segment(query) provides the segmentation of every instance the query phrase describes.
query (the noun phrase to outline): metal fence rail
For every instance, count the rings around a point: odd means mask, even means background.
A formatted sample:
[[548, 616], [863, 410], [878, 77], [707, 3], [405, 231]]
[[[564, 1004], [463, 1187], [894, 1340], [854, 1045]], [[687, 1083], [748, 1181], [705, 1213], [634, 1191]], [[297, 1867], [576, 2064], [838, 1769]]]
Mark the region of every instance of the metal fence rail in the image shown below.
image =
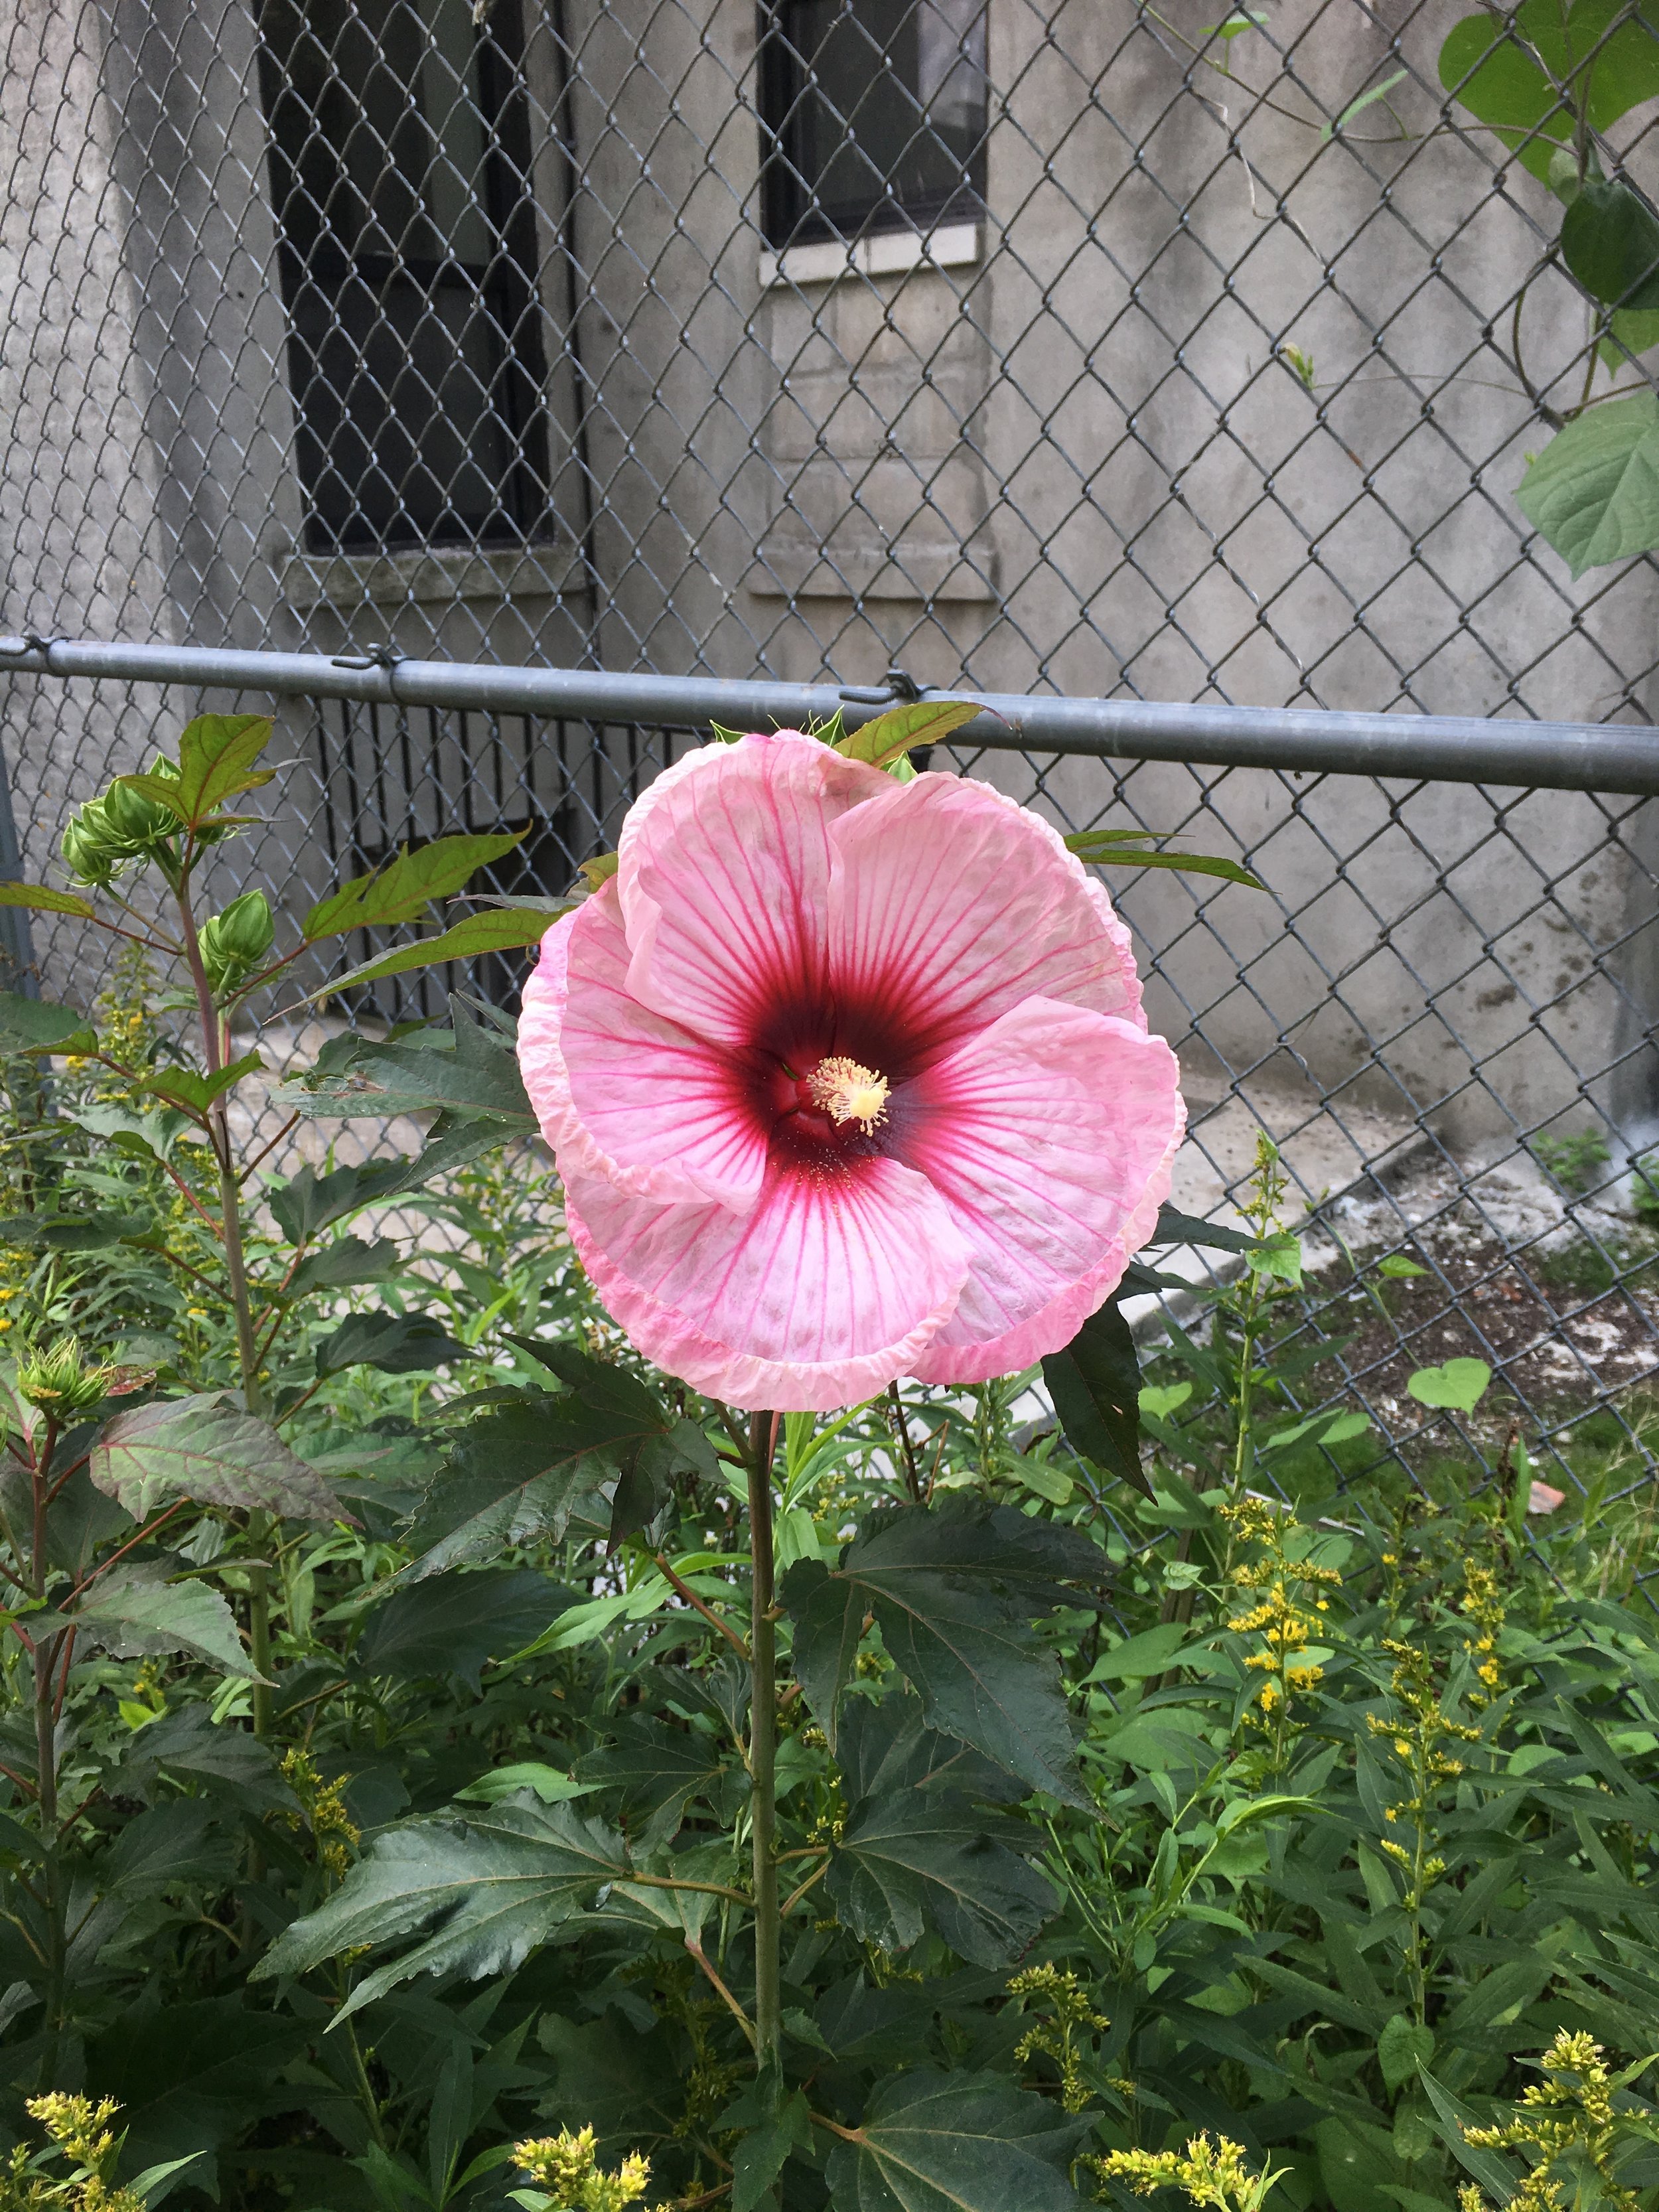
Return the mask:
[[[1261, 878], [1267, 896], [1200, 876], [1106, 870], [1146, 976], [1149, 1016], [1180, 1049], [1193, 1120], [1176, 1195], [1189, 1212], [1224, 1212], [1249, 1171], [1258, 1128], [1274, 1135], [1321, 1264], [1308, 1301], [1306, 1334], [1331, 1340], [1315, 1394], [1354, 1399], [1407, 1452], [1432, 1450], [1433, 1419], [1403, 1390], [1410, 1370], [1460, 1355], [1486, 1358], [1500, 1382], [1473, 1438], [1491, 1456], [1513, 1411], [1570, 1477], [1613, 1459], [1618, 1494], [1651, 1477], [1650, 1391], [1659, 1371], [1659, 1215], [1638, 1164], [1659, 1137], [1653, 1027], [1659, 924], [1651, 807], [1659, 732], [1626, 726], [1449, 723], [1431, 718], [1241, 713], [1218, 733], [1213, 711], [1008, 697], [933, 753], [933, 765], [988, 777], [1067, 830], [1133, 823], [1171, 833], [1177, 848], [1232, 854]], [[0, 729], [26, 728], [43, 684], [86, 702], [117, 681], [146, 685], [163, 742], [198, 705], [276, 706], [299, 768], [239, 868], [308, 899], [330, 878], [374, 865], [407, 838], [511, 824], [528, 833], [494, 887], [562, 891], [581, 858], [609, 846], [639, 789], [715, 719], [731, 726], [794, 723], [842, 708], [854, 723], [882, 709], [874, 688], [697, 682], [585, 671], [322, 659], [78, 642], [6, 641]], [[464, 975], [403, 977], [355, 1011], [392, 1019], [437, 1012], [452, 982], [510, 1000], [518, 968], [498, 958]], [[49, 923], [36, 947], [48, 989], [83, 1000], [91, 994], [84, 951]], [[48, 867], [61, 811], [27, 826], [23, 860], [37, 876]], [[1169, 759], [1190, 725], [1194, 754], [1228, 746], [1242, 766]], [[1391, 1255], [1427, 1272], [1402, 1279], [1375, 1271]]]

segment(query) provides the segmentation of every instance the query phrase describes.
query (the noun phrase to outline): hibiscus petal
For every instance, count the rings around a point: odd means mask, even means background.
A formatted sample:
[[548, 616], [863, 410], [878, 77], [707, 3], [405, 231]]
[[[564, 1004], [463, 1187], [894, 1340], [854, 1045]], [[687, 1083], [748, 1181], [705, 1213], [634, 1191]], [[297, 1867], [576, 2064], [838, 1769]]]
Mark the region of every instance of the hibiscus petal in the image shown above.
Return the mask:
[[797, 732], [777, 732], [689, 757], [657, 779], [623, 825], [617, 880], [632, 957], [627, 987], [635, 1000], [714, 1043], [741, 1045], [753, 1036], [759, 1012], [822, 996], [824, 921], [830, 863], [828, 828], [841, 813], [895, 787], [882, 772], [842, 758], [821, 742]]
[[623, 1190], [663, 1200], [707, 1200], [747, 1210], [759, 1195], [766, 1169], [768, 1139], [729, 1055], [638, 1003], [625, 988], [630, 956], [613, 879], [545, 942], [543, 962], [524, 990], [520, 1049], [527, 1089], [550, 1141], [567, 1153], [579, 1144], [586, 1164]]
[[744, 1217], [713, 1205], [659, 1206], [621, 1194], [610, 1182], [560, 1158], [567, 1188], [567, 1218], [578, 1254], [608, 1311], [645, 1356], [707, 1394], [744, 1409], [829, 1410], [872, 1396], [911, 1367], [953, 1309], [967, 1273], [969, 1255], [945, 1206], [923, 1176], [892, 1160], [874, 1157], [839, 1175], [813, 1179], [775, 1168], [755, 1208]]
[[949, 1208], [974, 1257], [957, 1310], [910, 1370], [926, 1382], [959, 1383], [1017, 1370], [1064, 1344], [1104, 1299], [1153, 1225], [1185, 1126], [1176, 1060], [1168, 1045], [1125, 1019], [1043, 999], [1030, 999], [902, 1090], [894, 1101], [889, 1146], [894, 1155], [926, 1175]]
[[830, 976], [837, 997], [881, 1011], [912, 1043], [921, 1060], [945, 1053], [1026, 999], [1040, 995], [1145, 1024], [1129, 939], [1103, 893], [1048, 824], [983, 781], [931, 774], [896, 786], [836, 822], [828, 835], [836, 859], [828, 895]]

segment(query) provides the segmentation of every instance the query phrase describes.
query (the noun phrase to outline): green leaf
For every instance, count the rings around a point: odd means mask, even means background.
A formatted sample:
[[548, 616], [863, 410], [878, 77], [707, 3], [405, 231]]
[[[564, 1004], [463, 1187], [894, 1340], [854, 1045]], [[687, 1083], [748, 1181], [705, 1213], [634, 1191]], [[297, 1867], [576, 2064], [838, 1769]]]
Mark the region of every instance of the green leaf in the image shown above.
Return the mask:
[[520, 843], [528, 831], [442, 836], [412, 851], [405, 845], [389, 863], [343, 885], [312, 908], [303, 927], [307, 943], [362, 927], [398, 925], [418, 919], [431, 903], [459, 893], [478, 869], [501, 858]]
[[[824, 1886], [843, 1922], [860, 1939], [895, 1954], [908, 1948], [930, 1926], [963, 1959], [982, 1967], [1006, 1966], [1019, 1957], [1057, 1907], [1055, 1894], [1039, 1873], [988, 1829], [988, 1821], [967, 1800], [953, 1791], [915, 1788], [862, 1801], [853, 1808], [832, 1856]], [[1004, 1821], [1003, 1829], [1036, 1835]]]
[[619, 854], [615, 852], [607, 852], [590, 858], [579, 864], [580, 872], [586, 879], [591, 890], [597, 891], [617, 873], [619, 866]]
[[449, 1459], [434, 1480], [407, 1541], [417, 1556], [410, 1577], [421, 1578], [450, 1566], [495, 1558], [506, 1549], [546, 1536], [560, 1540], [576, 1499], [615, 1480], [654, 1490], [682, 1470], [712, 1475], [716, 1462], [706, 1438], [695, 1425], [667, 1412], [644, 1385], [623, 1370], [586, 1359], [571, 1346], [537, 1348], [560, 1355], [565, 1373], [580, 1376], [580, 1388], [511, 1404], [483, 1415], [459, 1432]]
[[1377, 2048], [1379, 2063], [1387, 2088], [1392, 2094], [1406, 2083], [1415, 2079], [1419, 2067], [1427, 2067], [1432, 2060], [1435, 2041], [1433, 2031], [1423, 2024], [1412, 2021], [1405, 2014], [1395, 2014], [1388, 2021], [1379, 2036]]
[[1388, 93], [1406, 78], [1407, 71], [1402, 69], [1395, 72], [1377, 85], [1363, 93], [1346, 106], [1336, 118], [1325, 124], [1322, 128], [1319, 136], [1321, 143], [1328, 143], [1335, 132], [1340, 131], [1354, 118], [1371, 105], [1385, 98]]
[[366, 1115], [387, 1117], [441, 1109], [457, 1115], [488, 1116], [513, 1133], [532, 1133], [538, 1126], [523, 1085], [512, 1039], [464, 1018], [453, 1030], [424, 1030], [406, 1039], [380, 1044], [360, 1039], [341, 1040], [346, 1049], [328, 1064], [274, 1093], [275, 1103], [309, 1117], [339, 1118]]
[[367, 1365], [388, 1373], [422, 1372], [470, 1355], [468, 1348], [453, 1337], [440, 1320], [426, 1314], [404, 1315], [380, 1311], [349, 1314], [332, 1334], [316, 1346], [315, 1371], [319, 1379], [356, 1365]]
[[346, 1510], [309, 1466], [293, 1453], [270, 1423], [222, 1403], [222, 1393], [210, 1392], [125, 1410], [106, 1425], [92, 1450], [88, 1468], [94, 1483], [140, 1522], [171, 1499], [180, 1498], [242, 1510], [258, 1508], [289, 1517], [319, 1520], [349, 1518]]
[[1482, 2124], [1475, 2112], [1445, 2089], [1425, 2067], [1419, 2076], [1441, 2123], [1440, 2133], [1446, 2146], [1499, 2207], [1507, 2205], [1515, 2193], [1516, 2184], [1516, 2170], [1493, 2149], [1468, 2142], [1467, 2130]]
[[1575, 580], [1588, 570], [1659, 548], [1659, 395], [1644, 392], [1593, 408], [1565, 425], [1529, 465], [1515, 496], [1522, 511], [1552, 547], [1565, 559]]
[[1483, 1397], [1492, 1379], [1492, 1370], [1483, 1361], [1470, 1357], [1450, 1359], [1443, 1365], [1419, 1370], [1407, 1379], [1407, 1389], [1411, 1395], [1426, 1407], [1470, 1413]]
[[288, 1927], [253, 1970], [254, 1978], [300, 1975], [345, 1951], [433, 1929], [416, 1947], [359, 1981], [331, 2027], [416, 1973], [458, 1974], [472, 1980], [510, 1972], [563, 1923], [593, 1903], [600, 1886], [625, 1879], [629, 1870], [619, 1835], [563, 1803], [547, 1807], [520, 1799], [501, 1804], [465, 1820], [416, 1820], [382, 1832], [335, 1894], [317, 1911]]
[[97, 1049], [97, 1038], [83, 1017], [69, 1008], [0, 990], [0, 1056], [40, 1051], [67, 1054], [90, 1053]]
[[451, 1572], [399, 1588], [374, 1608], [353, 1656], [369, 1674], [390, 1674], [405, 1681], [457, 1676], [476, 1696], [483, 1666], [491, 1660], [511, 1655], [530, 1643], [575, 1595], [533, 1569], [500, 1571]]
[[[598, 1787], [620, 1790], [625, 1806], [648, 1816], [642, 1833], [629, 1830], [636, 1850], [646, 1856], [670, 1840], [681, 1826], [687, 1807], [697, 1797], [711, 1798], [724, 1814], [735, 1814], [738, 1804], [720, 1805], [721, 1783], [737, 1772], [722, 1755], [720, 1744], [712, 1735], [692, 1732], [650, 1714], [623, 1713], [605, 1724], [614, 1741], [608, 1746], [584, 1754], [572, 1771], [575, 1779]], [[744, 1781], [738, 1802], [748, 1796]]]
[[14, 882], [0, 882], [0, 908], [24, 908], [92, 919], [95, 908], [83, 897], [68, 891]]
[[1117, 1304], [1109, 1301], [1085, 1321], [1067, 1346], [1042, 1360], [1042, 1370], [1057, 1418], [1073, 1450], [1150, 1497], [1152, 1492], [1139, 1463], [1139, 1366], [1133, 1334]]
[[1635, 106], [1659, 94], [1659, 44], [1642, 8], [1632, 10], [1627, 0], [1578, 0], [1565, 11], [1558, 0], [1526, 0], [1510, 15], [1479, 10], [1455, 26], [1442, 47], [1438, 65], [1442, 85], [1513, 150], [1533, 175], [1546, 183], [1559, 145], [1573, 136], [1573, 100], [1583, 101], [1590, 130], [1602, 132]]
[[357, 985], [447, 962], [460, 961], [539, 943], [551, 925], [544, 910], [514, 908], [477, 912], [439, 934], [372, 958], [334, 978], [308, 995], [307, 1003], [327, 998]]
[[1064, 841], [1066, 847], [1086, 864], [1124, 867], [1163, 867], [1221, 878], [1259, 890], [1264, 888], [1260, 880], [1237, 863], [1224, 857], [1131, 849], [1128, 840], [1157, 833], [1089, 830], [1068, 835]]
[[118, 781], [170, 811], [185, 828], [196, 828], [234, 795], [271, 781], [274, 771], [252, 766], [269, 742], [273, 726], [270, 717], [204, 715], [191, 721], [181, 733], [178, 777], [155, 773], [124, 776]]
[[258, 1051], [252, 1051], [209, 1076], [183, 1067], [167, 1067], [144, 1076], [139, 1087], [156, 1094], [169, 1103], [204, 1117], [213, 1103], [253, 1072], [264, 1072], [264, 1061]]
[[1378, 1264], [1378, 1272], [1383, 1276], [1395, 1279], [1407, 1279], [1425, 1277], [1431, 1273], [1428, 1269], [1401, 1255], [1389, 1255]]
[[866, 1613], [873, 1612], [890, 1655], [920, 1694], [928, 1725], [974, 1747], [1005, 1771], [1074, 1805], [1090, 1806], [1073, 1775], [1073, 1737], [1054, 1662], [1030, 1633], [1033, 1618], [1077, 1599], [1060, 1587], [1056, 1577], [1097, 1582], [1108, 1571], [1103, 1555], [1073, 1531], [1008, 1508], [954, 1512], [901, 1508], [875, 1516], [831, 1571], [817, 1561], [799, 1560], [783, 1578], [784, 1601], [795, 1621], [794, 1665], [812, 1711], [835, 1748], [839, 1694], [854, 1663]]
[[1160, 1206], [1156, 1226], [1147, 1243], [1148, 1247], [1184, 1243], [1234, 1252], [1249, 1251], [1260, 1241], [1247, 1231], [1235, 1230], [1183, 1213], [1168, 1204]]
[[1563, 218], [1560, 237], [1562, 257], [1571, 274], [1592, 298], [1610, 306], [1638, 313], [1659, 310], [1659, 216], [1625, 180], [1589, 177], [1584, 180]]
[[562, 1802], [593, 1793], [594, 1785], [577, 1783], [558, 1770], [538, 1761], [519, 1761], [491, 1770], [454, 1794], [458, 1802], [490, 1805], [525, 1790], [532, 1790], [544, 1803]]
[[805, 2148], [811, 2140], [811, 2124], [805, 2097], [798, 2090], [742, 2136], [733, 2154], [731, 2212], [751, 2212], [767, 2198], [792, 2149]]
[[1626, 355], [1639, 356], [1659, 343], [1659, 311], [1638, 313], [1623, 310], [1614, 313], [1610, 319], [1608, 335], [1601, 341], [1600, 356], [1609, 369], [1616, 372], [1626, 362]]
[[341, 1167], [320, 1176], [308, 1168], [268, 1194], [267, 1202], [281, 1229], [292, 1244], [307, 1243], [321, 1231], [373, 1204], [386, 1202], [467, 1163], [502, 1142], [501, 1132], [468, 1121], [437, 1133], [420, 1152], [398, 1159]]
[[83, 1638], [123, 1660], [187, 1651], [241, 1680], [258, 1679], [243, 1650], [231, 1610], [223, 1597], [198, 1579], [169, 1582], [172, 1563], [148, 1561], [118, 1565], [95, 1580], [65, 1620], [72, 1620]]
[[1070, 2157], [1089, 2124], [1061, 2114], [1054, 2104], [1012, 2087], [1006, 2075], [963, 2070], [945, 2073], [925, 2067], [890, 2077], [877, 2088], [858, 2128], [836, 2142], [825, 2169], [829, 2195], [838, 2212], [1079, 2212], [1081, 2203], [1067, 2179]]
[[834, 749], [844, 757], [884, 768], [911, 750], [940, 741], [956, 729], [987, 710], [979, 702], [943, 699], [914, 702], [898, 706], [871, 720], [836, 743]]
[[393, 1238], [380, 1238], [370, 1243], [352, 1236], [343, 1236], [309, 1255], [300, 1263], [280, 1295], [284, 1301], [294, 1301], [320, 1289], [335, 1289], [385, 1281], [399, 1271], [399, 1248]]
[[93, 1134], [105, 1139], [118, 1151], [131, 1158], [167, 1160], [182, 1139], [194, 1135], [197, 1126], [190, 1115], [176, 1107], [163, 1104], [140, 1115], [119, 1104], [77, 1106], [65, 1113], [65, 1118]]

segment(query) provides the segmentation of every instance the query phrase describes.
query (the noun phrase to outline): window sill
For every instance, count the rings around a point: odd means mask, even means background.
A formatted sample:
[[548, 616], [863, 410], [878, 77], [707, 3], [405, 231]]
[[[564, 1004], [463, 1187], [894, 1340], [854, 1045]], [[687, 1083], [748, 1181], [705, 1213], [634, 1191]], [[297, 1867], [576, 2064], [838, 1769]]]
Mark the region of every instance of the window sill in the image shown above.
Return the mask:
[[586, 572], [566, 550], [553, 545], [490, 550], [471, 548], [414, 548], [395, 552], [290, 556], [283, 570], [283, 596], [297, 610], [368, 604], [386, 606], [556, 597], [587, 589]]
[[982, 226], [975, 222], [942, 224], [926, 234], [909, 230], [878, 233], [849, 243], [834, 240], [791, 246], [781, 251], [763, 250], [759, 256], [759, 280], [762, 289], [832, 283], [854, 276], [869, 278], [901, 274], [920, 268], [941, 268], [974, 264], [982, 258]]

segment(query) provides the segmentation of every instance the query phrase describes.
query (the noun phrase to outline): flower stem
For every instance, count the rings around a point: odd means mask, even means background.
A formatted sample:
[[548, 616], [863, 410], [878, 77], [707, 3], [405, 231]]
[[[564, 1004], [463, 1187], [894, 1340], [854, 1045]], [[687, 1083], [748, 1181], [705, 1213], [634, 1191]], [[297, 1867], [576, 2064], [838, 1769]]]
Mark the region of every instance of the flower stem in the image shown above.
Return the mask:
[[763, 1411], [751, 1417], [749, 1458], [749, 1503], [752, 1570], [750, 1757], [755, 1921], [755, 2044], [757, 2068], [763, 2072], [776, 2065], [781, 2042], [780, 1916], [775, 1840], [775, 1745], [777, 1708], [771, 1472], [781, 1417]]

